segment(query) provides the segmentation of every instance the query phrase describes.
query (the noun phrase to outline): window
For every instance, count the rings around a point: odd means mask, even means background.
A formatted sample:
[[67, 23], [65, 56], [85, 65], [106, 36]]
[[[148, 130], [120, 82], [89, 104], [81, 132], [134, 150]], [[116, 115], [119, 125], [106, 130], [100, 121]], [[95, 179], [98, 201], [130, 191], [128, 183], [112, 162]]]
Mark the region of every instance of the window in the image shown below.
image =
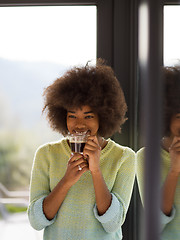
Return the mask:
[[[87, 20], [85, 29], [89, 27], [88, 22], [90, 21], [95, 27], [91, 35], [95, 36], [96, 41], [86, 42], [86, 46], [85, 51], [91, 44], [96, 48], [88, 58], [92, 58], [99, 57], [106, 59], [108, 64], [112, 66], [124, 90], [126, 99], [128, 106], [128, 120], [122, 130], [122, 134], [114, 136], [115, 141], [134, 148], [136, 144], [136, 136], [135, 123], [137, 116], [135, 108], [136, 102], [136, 82], [137, 60], [137, 10], [137, 3], [133, 0], [128, 1], [124, 0], [106, 0], [102, 1], [94, 0], [82, 0], [72, 1], [68, 0], [64, 1], [60, 0], [50, 1], [45, 1], [41, 0], [37, 1], [32, 0], [28, 1], [24, 1], [0, 0], [1, 8], [18, 8], [21, 6], [24, 10], [29, 4], [30, 8], [35, 8], [32, 6], [36, 4], [36, 8], [41, 8], [46, 9], [47, 6], [41, 6], [44, 5], [58, 5], [56, 6], [50, 6], [51, 9], [61, 6], [66, 7], [75, 7], [84, 5], [84, 7], [92, 8], [93, 20], [87, 16]], [[137, 229], [136, 200], [136, 192], [132, 199], [130, 208], [127, 216], [126, 221], [123, 225], [123, 235], [125, 240], [137, 240]], [[54, 59], [53, 62], [47, 64], [49, 65], [40, 64], [42, 65], [36, 64], [35, 68], [38, 78], [45, 79], [47, 86], [50, 80], [51, 81], [61, 74], [64, 69], [60, 70], [58, 63], [54, 63]], [[36, 109], [38, 117], [42, 123], [36, 128], [35, 132], [30, 131], [30, 135], [34, 137], [39, 126], [41, 127], [40, 131], [44, 136], [43, 142], [59, 138], [59, 136], [55, 135], [47, 128], [46, 124], [39, 113], [39, 108], [40, 110], [43, 102], [39, 102], [40, 104]], [[34, 87], [33, 92], [27, 93], [31, 96], [41, 97]], [[5, 114], [4, 116], [10, 114], [7, 109], [8, 104], [1, 106]], [[27, 150], [34, 153], [34, 149], [40, 144], [32, 142], [33, 149]], [[16, 99], [9, 102], [9, 107], [10, 109], [13, 103], [13, 107], [18, 99]], [[27, 120], [29, 115], [32, 116], [30, 108], [29, 111], [25, 111], [26, 118]], [[20, 141], [20, 137], [10, 131], [10, 136], [15, 136]], [[31, 73], [31, 67], [30, 69], [25, 65], [26, 72]], [[39, 88], [41, 89], [41, 94], [44, 86], [41, 81]], [[72, 44], [74, 44], [77, 35], [73, 35]], [[84, 53], [80, 55], [84, 62], [86, 62]], [[43, 55], [43, 59], [47, 58], [43, 51], [39, 55]], [[40, 142], [39, 137], [41, 137], [38, 133], [38, 139], [32, 139], [39, 142]], [[29, 157], [29, 166], [32, 161], [32, 157]], [[76, 21], [77, 11], [75, 16], [72, 22]], [[43, 68], [39, 76], [39, 67]], [[17, 91], [16, 86], [14, 86], [12, 91]], [[35, 43], [39, 40], [37, 38], [32, 41]], [[24, 87], [27, 88], [26, 82], [23, 82]], [[9, 119], [14, 119], [14, 113]], [[12, 231], [13, 239], [16, 233]], [[53, 44], [47, 43], [51, 49], [52, 45]], [[29, 76], [31, 79], [37, 76], [33, 74], [33, 77]], [[24, 129], [28, 131], [26, 123]], [[24, 143], [29, 142], [28, 137]], [[13, 120], [12, 123], [17, 123], [17, 121]], [[42, 23], [41, 15], [39, 19]], [[28, 78], [28, 73], [24, 75]], [[46, 130], [42, 131], [42, 126]], [[6, 120], [2, 121], [7, 124]], [[59, 30], [59, 26], [55, 30]], [[38, 35], [39, 31], [35, 31]], [[16, 37], [17, 33], [12, 37]], [[5, 95], [2, 99], [6, 99]], [[17, 239], [20, 239], [19, 234]], [[84, 28], [82, 32], [84, 35]], [[77, 58], [79, 55], [75, 54]], [[5, 72], [7, 76], [9, 73]], [[36, 83], [37, 79], [33, 82]], [[11, 72], [13, 69], [11, 66]], [[28, 234], [26, 234], [27, 239]]]
[[164, 64], [167, 65], [172, 65], [178, 63], [180, 63], [180, 44], [179, 46], [180, 38], [180, 34], [178, 30], [177, 31], [180, 20], [180, 6], [176, 5], [165, 5], [164, 8], [164, 53]]
[[[42, 95], [43, 89], [63, 73], [70, 66], [81, 64], [85, 65], [87, 61], [96, 59], [96, 46], [97, 38], [96, 33], [97, 17], [96, 6], [60, 6], [0, 7], [0, 20], [1, 24], [0, 29], [1, 34], [0, 43], [0, 63], [1, 67], [0, 76], [0, 173], [0, 180], [1, 186], [0, 193], [7, 194], [12, 194], [11, 190], [18, 191], [26, 197], [29, 186], [30, 175], [34, 153], [38, 146], [49, 141], [61, 138], [60, 134], [55, 134], [49, 127], [45, 118], [41, 114], [43, 103]], [[23, 227], [21, 221], [17, 222], [16, 231], [11, 231], [14, 225], [4, 228], [2, 239], [27, 239], [27, 235], [32, 240], [38, 235], [31, 228], [24, 215], [21, 216], [27, 224], [23, 223]], [[8, 211], [16, 211], [16, 206], [12, 205], [15, 200], [10, 197], [4, 205], [0, 205], [0, 216], [8, 220], [11, 216]], [[25, 228], [29, 233], [25, 232], [19, 235], [20, 228]], [[18, 198], [20, 205], [24, 204], [26, 208], [28, 202], [22, 203], [22, 199]], [[10, 192], [5, 191], [10, 189]]]

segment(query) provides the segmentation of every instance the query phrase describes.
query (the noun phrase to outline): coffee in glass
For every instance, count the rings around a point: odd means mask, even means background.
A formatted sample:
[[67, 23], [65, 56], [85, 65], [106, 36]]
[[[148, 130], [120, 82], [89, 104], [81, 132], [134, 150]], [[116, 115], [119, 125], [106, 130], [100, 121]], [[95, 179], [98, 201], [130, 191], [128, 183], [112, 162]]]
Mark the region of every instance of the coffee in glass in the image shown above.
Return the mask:
[[83, 153], [83, 151], [85, 144], [87, 140], [87, 136], [86, 132], [77, 132], [77, 133], [69, 135], [69, 140], [71, 151], [74, 153]]

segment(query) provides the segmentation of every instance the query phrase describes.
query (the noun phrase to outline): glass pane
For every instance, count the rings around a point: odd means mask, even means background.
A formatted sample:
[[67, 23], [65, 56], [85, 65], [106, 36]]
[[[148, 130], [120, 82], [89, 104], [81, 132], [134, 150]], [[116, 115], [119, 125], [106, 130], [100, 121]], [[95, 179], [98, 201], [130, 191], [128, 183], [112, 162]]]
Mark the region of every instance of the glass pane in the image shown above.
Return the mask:
[[[162, 76], [163, 91], [162, 106], [161, 112], [162, 114], [162, 122], [160, 147], [160, 155], [158, 160], [160, 160], [160, 168], [161, 172], [160, 179], [160, 186], [162, 195], [161, 200], [160, 223], [160, 228], [161, 232], [160, 239], [180, 239], [179, 220], [180, 216], [179, 214], [180, 206], [179, 201], [180, 187], [179, 174], [180, 172], [178, 164], [180, 160], [179, 150], [180, 144], [179, 140], [180, 138], [180, 69], [180, 48], [179, 44], [180, 40], [179, 26], [180, 18], [180, 6], [164, 6], [164, 34], [163, 38], [164, 44], [164, 65], [165, 65]], [[144, 156], [145, 151], [148, 147], [140, 149], [137, 153], [137, 179], [142, 202], [144, 202], [144, 195], [148, 193], [144, 187], [144, 182], [147, 178], [147, 172], [144, 171]], [[154, 147], [154, 151], [147, 153], [152, 156], [151, 162], [153, 162], [156, 156], [153, 153], [158, 150]], [[158, 162], [154, 162], [156, 169], [158, 169]], [[155, 190], [155, 185], [152, 181], [150, 182]], [[150, 166], [148, 170], [152, 173]], [[153, 203], [151, 201], [151, 207], [153, 207]], [[154, 129], [153, 134], [156, 135]], [[142, 224], [144, 219], [142, 217]], [[153, 94], [152, 97], [154, 99]]]
[[[43, 89], [47, 86], [63, 73], [67, 68], [73, 65], [81, 64], [85, 65], [87, 61], [96, 59], [96, 6], [44, 6], [42, 7], [0, 7], [0, 30], [1, 34], [0, 41], [0, 143], [0, 185], [0, 204], [0, 230], [2, 220], [9, 220], [12, 216], [11, 211], [17, 211], [26, 209], [30, 175], [34, 153], [38, 146], [49, 141], [57, 140], [61, 138], [60, 134], [55, 134], [49, 127], [45, 118], [41, 113], [43, 104], [43, 99], [42, 97]], [[19, 218], [19, 222], [16, 221], [16, 226], [9, 222], [1, 233], [1, 240], [10, 239], [37, 239], [38, 235], [30, 228], [26, 215], [18, 213]], [[16, 200], [12, 197], [8, 197], [13, 194], [18, 196], [17, 204], [11, 204]], [[24, 225], [18, 228], [19, 224], [23, 218]], [[22, 192], [7, 192], [17, 190]], [[22, 229], [27, 230], [22, 233]], [[28, 223], [29, 227], [24, 223]], [[10, 204], [7, 204], [10, 200]]]
[[[180, 13], [180, 6], [177, 5], [173, 6], [164, 6], [164, 62], [165, 68], [163, 74], [163, 82], [164, 86], [163, 99], [162, 123], [163, 127], [162, 129], [161, 150], [161, 175], [162, 197], [161, 209], [162, 211], [161, 222], [162, 226], [161, 239], [180, 239], [180, 230], [178, 226], [180, 217], [180, 203], [179, 199], [180, 191], [180, 180], [179, 182], [180, 170], [179, 165], [176, 163], [180, 163], [180, 156], [179, 152], [180, 144], [180, 78], [180, 35], [179, 31]], [[168, 217], [170, 221], [165, 221]]]
[[179, 29], [180, 15], [180, 6], [176, 5], [177, 6], [165, 6], [164, 9], [164, 64], [167, 65], [171, 64], [178, 63], [180, 59], [180, 31], [177, 29]]

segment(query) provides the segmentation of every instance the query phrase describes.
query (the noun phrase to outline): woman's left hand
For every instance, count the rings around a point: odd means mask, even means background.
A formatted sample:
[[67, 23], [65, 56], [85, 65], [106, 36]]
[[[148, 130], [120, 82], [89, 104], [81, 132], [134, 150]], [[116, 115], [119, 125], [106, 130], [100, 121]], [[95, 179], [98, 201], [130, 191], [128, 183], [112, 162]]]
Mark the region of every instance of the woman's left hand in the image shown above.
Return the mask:
[[83, 154], [88, 161], [89, 165], [89, 169], [92, 173], [96, 172], [100, 170], [100, 165], [99, 167], [100, 161], [100, 157], [101, 149], [100, 145], [96, 136], [89, 136], [84, 148], [83, 153]]

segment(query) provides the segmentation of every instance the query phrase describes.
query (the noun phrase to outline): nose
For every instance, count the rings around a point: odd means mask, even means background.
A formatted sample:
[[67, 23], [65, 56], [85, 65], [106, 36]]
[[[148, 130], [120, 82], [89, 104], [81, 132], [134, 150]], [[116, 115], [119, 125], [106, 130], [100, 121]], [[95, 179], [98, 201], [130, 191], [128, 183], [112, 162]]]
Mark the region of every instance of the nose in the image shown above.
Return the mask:
[[75, 127], [76, 131], [82, 131], [86, 130], [86, 125], [84, 120], [82, 119], [76, 119]]

